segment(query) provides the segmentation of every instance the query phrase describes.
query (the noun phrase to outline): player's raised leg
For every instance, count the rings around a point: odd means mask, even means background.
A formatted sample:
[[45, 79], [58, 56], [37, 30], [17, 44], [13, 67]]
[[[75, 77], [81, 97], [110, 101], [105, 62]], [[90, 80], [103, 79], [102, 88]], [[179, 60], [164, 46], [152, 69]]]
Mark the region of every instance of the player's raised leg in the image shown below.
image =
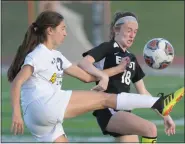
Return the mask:
[[[173, 108], [177, 103], [184, 95], [184, 87], [182, 87], [174, 92], [167, 95], [163, 94], [165, 93], [160, 93], [161, 95], [161, 97], [154, 97], [143, 95], [142, 96], [139, 94], [135, 94], [129, 93], [131, 94], [125, 93], [118, 94], [118, 98], [117, 108], [118, 110], [122, 109], [127, 110], [131, 110], [137, 108], [148, 108], [151, 106], [152, 109], [155, 109], [160, 115], [165, 116], [169, 114]], [[150, 105], [154, 105], [152, 106]]]
[[[164, 100], [166, 99], [161, 98], [157, 98], [150, 96], [143, 96], [143, 95], [127, 93], [127, 96], [125, 93], [117, 94], [119, 95], [114, 94], [110, 94], [102, 92], [88, 91], [73, 91], [71, 97], [64, 114], [64, 119], [67, 118], [72, 118], [91, 111], [99, 109], [109, 108], [118, 109], [118, 104], [119, 106], [119, 110], [122, 110], [127, 108], [130, 109], [130, 105], [128, 104], [132, 104], [132, 108], [152, 108], [155, 104], [155, 109], [157, 109], [160, 113], [162, 107], [162, 110], [169, 106], [170, 103], [164, 106]], [[182, 88], [175, 92], [174, 94], [175, 101], [183, 95], [184, 95], [184, 88]], [[60, 142], [64, 142], [61, 138]], [[149, 100], [154, 102], [152, 102], [148, 103]], [[138, 105], [138, 103], [140, 103], [143, 105]], [[135, 99], [140, 98], [136, 101]], [[128, 102], [126, 104], [125, 101], [127, 101]], [[57, 139], [60, 140], [60, 137]], [[173, 98], [172, 101], [174, 101]], [[172, 104], [176, 105], [173, 103], [172, 103]]]
[[65, 112], [64, 118], [72, 118], [85, 113], [91, 111], [99, 109], [108, 108], [106, 107], [116, 108], [117, 100], [117, 95], [115, 94], [110, 94], [102, 92], [88, 91], [73, 91], [69, 102]]
[[[87, 91], [73, 91], [68, 105], [65, 112], [65, 116], [63, 117], [68, 118], [75, 117], [81, 114], [91, 111], [99, 109], [107, 108], [111, 108], [119, 110], [131, 110], [137, 108], [151, 108], [155, 109], [162, 115], [168, 115], [171, 111], [173, 107], [184, 95], [184, 87], [179, 89], [175, 92], [165, 96], [162, 95], [160, 98], [156, 97], [140, 95], [141, 94], [123, 93], [117, 95], [115, 94], [110, 94], [101, 92]], [[165, 101], [168, 100], [168, 102]]]

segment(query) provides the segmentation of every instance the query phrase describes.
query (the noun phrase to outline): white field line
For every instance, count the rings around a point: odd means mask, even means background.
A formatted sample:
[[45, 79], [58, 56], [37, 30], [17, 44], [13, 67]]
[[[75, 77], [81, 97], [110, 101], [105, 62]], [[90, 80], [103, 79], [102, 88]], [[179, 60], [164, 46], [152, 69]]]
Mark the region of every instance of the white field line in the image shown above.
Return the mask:
[[[68, 136], [69, 141], [74, 142], [114, 142], [114, 138], [110, 137], [111, 136], [107, 136], [101, 135], [103, 136], [72, 136]], [[35, 141], [32, 136], [12, 136], [2, 135], [1, 138], [1, 142], [35, 142]], [[94, 128], [90, 129], [89, 128], [83, 129], [78, 130], [80, 129], [69, 128], [65, 128], [66, 134], [69, 135], [71, 134], [69, 133], [79, 133], [79, 131], [82, 131], [86, 133], [98, 133], [101, 131], [99, 130]], [[177, 126], [184, 126], [184, 118], [181, 118], [177, 120], [174, 120]], [[163, 121], [161, 120], [150, 120], [153, 122], [157, 125], [163, 125]], [[178, 130], [178, 128], [177, 127], [176, 134], [179, 134], [184, 135], [184, 130]], [[158, 132], [164, 132], [164, 128], [158, 128]]]

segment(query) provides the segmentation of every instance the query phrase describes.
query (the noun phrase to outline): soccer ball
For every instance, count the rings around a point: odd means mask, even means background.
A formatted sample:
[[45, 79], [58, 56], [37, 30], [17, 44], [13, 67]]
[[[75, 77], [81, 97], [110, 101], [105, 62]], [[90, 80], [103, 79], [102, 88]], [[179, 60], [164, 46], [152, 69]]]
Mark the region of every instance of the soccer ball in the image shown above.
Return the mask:
[[164, 69], [168, 67], [172, 62], [174, 58], [174, 49], [170, 42], [165, 39], [161, 38], [155, 38], [150, 40], [145, 44], [144, 48], [143, 53], [145, 63], [150, 67], [154, 69]]

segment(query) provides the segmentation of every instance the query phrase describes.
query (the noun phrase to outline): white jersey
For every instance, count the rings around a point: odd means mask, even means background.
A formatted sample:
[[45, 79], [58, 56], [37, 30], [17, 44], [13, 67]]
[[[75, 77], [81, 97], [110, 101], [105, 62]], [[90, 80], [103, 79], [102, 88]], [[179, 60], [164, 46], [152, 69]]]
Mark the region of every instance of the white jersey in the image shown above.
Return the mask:
[[57, 90], [61, 89], [62, 86], [63, 70], [70, 67], [72, 65], [59, 51], [55, 50], [49, 50], [45, 45], [41, 44], [39, 44], [33, 51], [26, 56], [23, 66], [25, 65], [29, 65], [33, 66], [34, 70], [34, 71], [30, 78], [22, 85], [21, 92], [21, 103], [23, 110], [24, 111], [29, 103], [41, 97], [51, 97]]

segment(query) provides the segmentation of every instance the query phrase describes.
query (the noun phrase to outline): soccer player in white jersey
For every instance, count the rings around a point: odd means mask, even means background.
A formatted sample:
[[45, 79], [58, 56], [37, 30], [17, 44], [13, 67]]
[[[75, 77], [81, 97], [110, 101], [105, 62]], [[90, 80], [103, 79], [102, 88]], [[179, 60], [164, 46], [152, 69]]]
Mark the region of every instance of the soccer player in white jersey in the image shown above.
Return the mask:
[[[102, 92], [88, 91], [61, 90], [63, 72], [86, 82], [95, 81], [100, 81], [97, 87], [106, 90], [108, 83], [108, 77], [115, 74], [115, 69], [106, 73], [101, 71], [97, 71], [90, 66], [88, 71], [93, 75], [89, 74], [77, 66], [73, 65], [58, 51], [56, 49], [63, 41], [66, 35], [67, 35], [63, 16], [57, 12], [49, 11], [45, 11], [40, 14], [32, 25], [28, 28], [23, 41], [18, 50], [14, 60], [8, 71], [8, 79], [11, 83], [11, 97], [13, 113], [12, 116], [12, 131], [16, 134], [23, 133], [24, 125], [23, 120], [24, 119], [25, 124], [33, 136], [40, 142], [68, 142], [68, 140], [63, 129], [62, 123], [64, 118], [72, 118], [90, 111], [107, 108], [107, 107], [119, 110], [131, 110], [135, 108], [150, 108], [155, 109], [162, 115], [167, 115], [170, 113], [171, 109], [184, 94], [184, 87], [171, 94], [163, 97], [156, 97], [134, 94], [121, 93], [119, 94], [110, 94]], [[165, 99], [168, 99], [171, 98], [168, 104], [165, 103]], [[21, 114], [21, 108], [23, 113], [23, 119]], [[21, 104], [19, 103], [21, 98]]]

